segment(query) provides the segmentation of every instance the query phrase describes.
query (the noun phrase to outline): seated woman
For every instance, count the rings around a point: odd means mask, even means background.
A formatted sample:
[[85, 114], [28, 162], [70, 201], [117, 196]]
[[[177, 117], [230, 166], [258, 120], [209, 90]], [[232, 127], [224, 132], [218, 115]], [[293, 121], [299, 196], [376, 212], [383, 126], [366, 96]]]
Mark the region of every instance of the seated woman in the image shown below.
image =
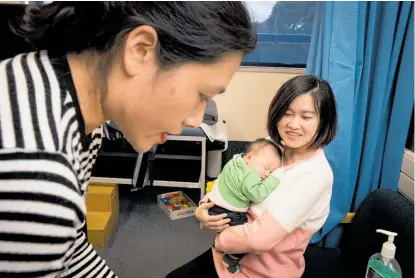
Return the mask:
[[[232, 277], [243, 278], [274, 278], [301, 277], [304, 270], [304, 252], [312, 237], [324, 224], [329, 214], [333, 180], [333, 173], [322, 148], [331, 142], [335, 136], [337, 128], [337, 115], [335, 99], [330, 85], [325, 81], [309, 75], [302, 75], [289, 80], [280, 88], [270, 105], [267, 127], [271, 139], [283, 147], [283, 165], [286, 174], [278, 187], [260, 204], [252, 204], [248, 213], [249, 223], [242, 225], [229, 227], [228, 222], [224, 215], [214, 216], [209, 215], [208, 211], [214, 204], [203, 199], [196, 211], [196, 217], [205, 227], [218, 233], [213, 247], [198, 257], [168, 274], [166, 278], [204, 277], [209, 278], [219, 277], [224, 278]], [[247, 253], [240, 262], [240, 273], [231, 274], [222, 263], [223, 255], [236, 253]]]

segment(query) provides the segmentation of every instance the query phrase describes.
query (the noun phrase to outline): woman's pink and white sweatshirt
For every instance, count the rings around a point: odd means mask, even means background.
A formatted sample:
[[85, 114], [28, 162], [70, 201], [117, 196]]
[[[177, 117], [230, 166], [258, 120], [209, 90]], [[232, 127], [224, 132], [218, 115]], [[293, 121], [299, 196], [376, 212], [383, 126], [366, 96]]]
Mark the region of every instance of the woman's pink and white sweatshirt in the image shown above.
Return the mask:
[[[216, 250], [212, 249], [216, 269], [220, 278], [298, 278], [302, 276], [304, 269], [304, 252], [311, 239], [312, 235], [322, 227], [329, 215], [333, 180], [333, 173], [322, 149], [320, 149], [309, 159], [292, 165], [286, 168], [286, 172], [279, 186], [261, 204], [252, 204], [248, 212], [249, 223], [228, 228], [218, 235], [215, 242]], [[237, 274], [230, 274], [222, 263], [223, 252], [228, 254], [241, 253], [250, 253], [241, 260], [241, 272]], [[202, 201], [206, 201], [209, 195], [208, 193]]]

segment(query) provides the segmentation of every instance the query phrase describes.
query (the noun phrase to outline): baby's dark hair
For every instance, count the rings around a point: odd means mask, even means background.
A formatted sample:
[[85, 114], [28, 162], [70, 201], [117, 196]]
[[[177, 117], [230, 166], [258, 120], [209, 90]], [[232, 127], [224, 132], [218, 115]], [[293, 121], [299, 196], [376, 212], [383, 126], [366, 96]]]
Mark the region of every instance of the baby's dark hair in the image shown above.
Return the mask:
[[259, 138], [254, 141], [248, 144], [245, 151], [245, 155], [249, 153], [255, 154], [260, 150], [267, 146], [271, 146], [274, 147], [275, 150], [279, 157], [282, 158], [282, 152], [280, 148], [274, 143], [272, 141], [265, 138]]
[[246, 55], [256, 47], [257, 36], [248, 12], [244, 5], [240, 2], [225, 1], [221, 2], [209, 1], [196, 2], [190, 1], [159, 1], [151, 2], [147, 1], [91, 2], [54, 2], [44, 5], [29, 5], [26, 9], [24, 16], [19, 20], [11, 23], [12, 30], [31, 44], [37, 50], [48, 50], [56, 54], [79, 53], [113, 53], [122, 48], [125, 36], [135, 28], [142, 25], [152, 26], [156, 31], [158, 36], [157, 55], [161, 67], [171, 66], [188, 62], [214, 62], [230, 52], [241, 51]]

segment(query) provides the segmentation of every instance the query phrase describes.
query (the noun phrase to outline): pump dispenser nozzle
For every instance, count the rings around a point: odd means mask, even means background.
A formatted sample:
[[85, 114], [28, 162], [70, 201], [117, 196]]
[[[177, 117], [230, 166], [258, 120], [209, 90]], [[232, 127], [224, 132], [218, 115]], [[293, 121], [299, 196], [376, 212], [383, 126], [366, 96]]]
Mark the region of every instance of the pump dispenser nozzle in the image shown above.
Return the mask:
[[397, 236], [397, 233], [391, 232], [385, 230], [379, 229], [376, 230], [376, 231], [383, 234], [388, 235], [388, 241], [383, 244], [381, 254], [383, 257], [389, 260], [393, 258], [394, 258], [396, 249], [396, 247], [393, 242], [394, 241], [394, 237]]

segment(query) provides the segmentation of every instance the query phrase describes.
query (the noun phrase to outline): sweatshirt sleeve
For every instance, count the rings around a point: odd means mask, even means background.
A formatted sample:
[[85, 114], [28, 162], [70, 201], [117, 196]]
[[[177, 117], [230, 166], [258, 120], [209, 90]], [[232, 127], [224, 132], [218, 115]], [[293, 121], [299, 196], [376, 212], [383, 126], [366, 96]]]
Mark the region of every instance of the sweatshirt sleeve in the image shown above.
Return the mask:
[[267, 198], [269, 194], [277, 188], [279, 181], [275, 176], [269, 175], [266, 179], [262, 180], [261, 179], [257, 172], [252, 172], [244, 178], [242, 185], [242, 192], [251, 202], [258, 203], [262, 202], [266, 198]]

